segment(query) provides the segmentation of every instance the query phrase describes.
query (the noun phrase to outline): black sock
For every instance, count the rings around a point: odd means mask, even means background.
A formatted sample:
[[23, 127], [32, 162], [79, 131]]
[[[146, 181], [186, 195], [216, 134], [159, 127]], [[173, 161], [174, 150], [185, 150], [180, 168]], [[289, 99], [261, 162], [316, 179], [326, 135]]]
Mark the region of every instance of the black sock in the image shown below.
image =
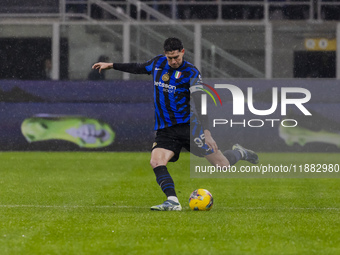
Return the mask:
[[238, 161], [242, 159], [242, 155], [239, 151], [235, 150], [227, 150], [223, 152], [223, 154], [228, 160], [231, 166], [236, 164]]
[[160, 187], [167, 197], [172, 196], [176, 196], [175, 188], [173, 180], [168, 171], [166, 166], [162, 165], [164, 166], [159, 166], [153, 169], [156, 176], [156, 180]]

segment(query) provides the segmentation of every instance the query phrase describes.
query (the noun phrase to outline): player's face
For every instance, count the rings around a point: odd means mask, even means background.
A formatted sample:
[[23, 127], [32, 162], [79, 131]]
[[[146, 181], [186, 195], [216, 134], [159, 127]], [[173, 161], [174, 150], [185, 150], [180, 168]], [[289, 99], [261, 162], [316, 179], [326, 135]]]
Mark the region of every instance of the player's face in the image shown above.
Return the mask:
[[169, 51], [165, 52], [165, 55], [167, 58], [168, 63], [171, 68], [176, 69], [181, 65], [183, 61], [184, 49], [180, 50], [182, 51], [177, 50], [173, 51]]

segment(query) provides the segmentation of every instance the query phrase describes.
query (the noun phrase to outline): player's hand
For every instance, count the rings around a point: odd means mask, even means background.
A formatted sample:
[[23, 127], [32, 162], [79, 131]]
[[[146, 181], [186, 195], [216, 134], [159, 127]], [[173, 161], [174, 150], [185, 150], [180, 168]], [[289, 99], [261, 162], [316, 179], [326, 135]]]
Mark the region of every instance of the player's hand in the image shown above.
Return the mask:
[[215, 152], [219, 151], [218, 150], [218, 148], [217, 144], [211, 135], [210, 131], [208, 130], [204, 130], [205, 139], [205, 143], [207, 144], [209, 148], [213, 150]]
[[92, 69], [98, 69], [100, 74], [102, 70], [111, 69], [113, 68], [113, 63], [97, 62], [99, 63], [95, 63], [92, 67]]

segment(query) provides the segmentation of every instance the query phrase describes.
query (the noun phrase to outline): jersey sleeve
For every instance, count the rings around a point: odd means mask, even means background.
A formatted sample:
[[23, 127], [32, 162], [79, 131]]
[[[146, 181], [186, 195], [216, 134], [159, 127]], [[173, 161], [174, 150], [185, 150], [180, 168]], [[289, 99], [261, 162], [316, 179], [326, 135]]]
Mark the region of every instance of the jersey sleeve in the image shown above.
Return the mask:
[[113, 69], [125, 72], [136, 74], [151, 74], [153, 70], [155, 63], [157, 60], [161, 55], [160, 55], [144, 63], [114, 63], [113, 65]]
[[208, 130], [209, 128], [208, 116], [206, 115], [202, 115], [201, 111], [202, 107], [201, 100], [201, 95], [205, 92], [201, 89], [203, 89], [203, 82], [200, 74], [198, 70], [197, 69], [198, 74], [193, 76], [190, 81], [190, 86], [191, 100], [193, 100], [192, 106], [196, 109], [194, 109], [197, 114], [197, 117], [201, 124], [204, 130]]
[[198, 70], [196, 68], [197, 74], [196, 72], [192, 74], [190, 81], [190, 93], [192, 94], [196, 92], [202, 92], [203, 86], [203, 82], [200, 74]]

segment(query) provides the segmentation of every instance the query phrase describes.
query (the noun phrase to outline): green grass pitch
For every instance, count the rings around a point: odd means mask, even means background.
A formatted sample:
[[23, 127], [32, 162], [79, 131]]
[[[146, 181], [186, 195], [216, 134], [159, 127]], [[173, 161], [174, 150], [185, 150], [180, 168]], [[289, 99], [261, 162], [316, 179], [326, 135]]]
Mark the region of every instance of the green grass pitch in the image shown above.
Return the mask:
[[[190, 155], [184, 152], [177, 163], [169, 165], [169, 170], [174, 179], [178, 195], [184, 209], [180, 212], [160, 212], [150, 211], [149, 207], [162, 202], [166, 199], [157, 184], [152, 170], [149, 164], [149, 153], [97, 153], [69, 152], [65, 153], [25, 152], [1, 152], [0, 157], [0, 254], [137, 254], [288, 254], [340, 254], [340, 179], [259, 179], [252, 178], [236, 179], [190, 179], [189, 165]], [[197, 188], [209, 189], [214, 198], [214, 206], [210, 212], [197, 212], [189, 210], [188, 201], [190, 193]], [[261, 162], [287, 162], [293, 154], [260, 153]], [[330, 154], [313, 154], [313, 160], [322, 159]], [[340, 158], [334, 153], [330, 158], [334, 164]], [[303, 159], [306, 154], [299, 154]]]

